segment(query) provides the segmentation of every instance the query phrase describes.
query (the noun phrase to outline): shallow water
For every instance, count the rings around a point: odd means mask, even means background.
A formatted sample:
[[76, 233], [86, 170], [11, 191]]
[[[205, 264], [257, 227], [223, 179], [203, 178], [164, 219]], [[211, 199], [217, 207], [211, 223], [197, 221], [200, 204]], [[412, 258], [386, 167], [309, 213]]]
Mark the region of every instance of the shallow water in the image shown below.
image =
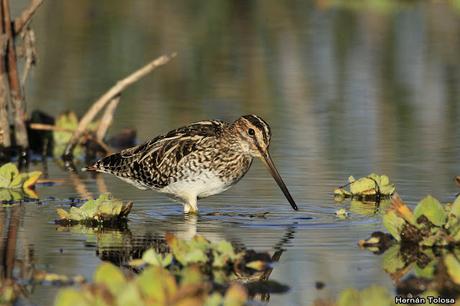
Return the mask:
[[[452, 200], [457, 190], [452, 178], [460, 173], [459, 85], [460, 81], [460, 12], [442, 2], [421, 1], [387, 8], [332, 6], [296, 1], [223, 1], [203, 2], [159, 1], [99, 1], [81, 0], [77, 1], [46, 1], [34, 18], [39, 61], [30, 78], [27, 92], [28, 110], [40, 109], [54, 115], [69, 108], [81, 113], [117, 80], [164, 52], [178, 51], [178, 58], [130, 88], [123, 94], [111, 133], [126, 127], [136, 128], [140, 142], [184, 124], [208, 118], [233, 120], [242, 114], [257, 113], [271, 123], [273, 135], [271, 147], [272, 157], [301, 210], [294, 212], [266, 170], [258, 161], [241, 182], [226, 192], [200, 201], [200, 217], [184, 219], [181, 206], [160, 194], [138, 190], [110, 176], [92, 177], [83, 173], [79, 178], [88, 192], [95, 195], [106, 189], [119, 198], [134, 201], [128, 232], [112, 234], [109, 247], [97, 244], [94, 234], [59, 231], [53, 223], [56, 207], [69, 207], [69, 199], [83, 196], [75, 189], [75, 180], [53, 162], [49, 162], [49, 178], [65, 180], [61, 185], [37, 188], [42, 202], [0, 209], [1, 220], [20, 219], [16, 258], [21, 259], [32, 250], [35, 267], [69, 275], [81, 274], [90, 278], [104, 250], [129, 250], [149, 244], [169, 230], [187, 238], [198, 232], [209, 239], [225, 238], [245, 247], [265, 251], [285, 250], [269, 278], [291, 286], [287, 294], [270, 296], [270, 305], [309, 305], [318, 297], [334, 297], [345, 287], [363, 288], [376, 283], [392, 289], [391, 279], [381, 270], [381, 257], [359, 249], [356, 242], [383, 227], [372, 207], [351, 206], [351, 217], [345, 220], [338, 219], [334, 213], [340, 207], [350, 208], [350, 203], [336, 204], [331, 196], [334, 188], [345, 183], [349, 175], [360, 177], [372, 172], [387, 174], [393, 179], [402, 198], [412, 205], [428, 193], [444, 201]], [[31, 300], [39, 305], [50, 305], [57, 288], [38, 286], [32, 289]], [[259, 212], [271, 212], [264, 218], [207, 215], [216, 211], [247, 215]], [[314, 289], [316, 280], [327, 284], [323, 290]], [[16, 11], [27, 1], [13, 1]]]

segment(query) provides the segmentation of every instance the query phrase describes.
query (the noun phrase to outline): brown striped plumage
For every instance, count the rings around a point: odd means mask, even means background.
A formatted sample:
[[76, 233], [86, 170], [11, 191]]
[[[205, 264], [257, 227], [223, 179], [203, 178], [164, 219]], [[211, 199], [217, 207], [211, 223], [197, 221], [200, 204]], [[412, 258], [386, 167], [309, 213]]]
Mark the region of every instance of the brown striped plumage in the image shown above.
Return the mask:
[[271, 169], [273, 175], [295, 209], [297, 208], [272, 163], [268, 151], [271, 134], [268, 124], [256, 115], [247, 115], [241, 117], [232, 124], [216, 120], [201, 121], [172, 131], [164, 135], [159, 136], [139, 146], [121, 151], [104, 158], [86, 169], [101, 172], [110, 173], [132, 184], [141, 189], [153, 189], [173, 196], [184, 202], [184, 212], [197, 212], [197, 198], [201, 198], [222, 192], [240, 180], [250, 168], [253, 157], [261, 157]]

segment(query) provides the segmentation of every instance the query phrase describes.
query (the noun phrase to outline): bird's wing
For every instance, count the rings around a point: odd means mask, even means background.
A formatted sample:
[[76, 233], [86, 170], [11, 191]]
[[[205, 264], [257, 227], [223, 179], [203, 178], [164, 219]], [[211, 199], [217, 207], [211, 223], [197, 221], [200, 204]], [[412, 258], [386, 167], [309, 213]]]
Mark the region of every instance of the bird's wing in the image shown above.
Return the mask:
[[157, 166], [160, 164], [163, 159], [171, 156], [175, 156], [175, 162], [179, 162], [179, 160], [193, 151], [202, 140], [212, 137], [217, 137], [221, 135], [224, 128], [227, 123], [216, 120], [207, 120], [194, 123], [171, 131], [166, 134], [157, 137], [143, 144], [133, 148], [126, 149], [120, 152], [123, 158], [133, 158], [139, 162], [149, 159], [153, 156], [156, 156]]
[[97, 167], [105, 172], [111, 173], [122, 178], [129, 178], [136, 186], [140, 185], [151, 186], [158, 188], [166, 186], [169, 182], [170, 177], [174, 176], [177, 164], [186, 156], [191, 153], [200, 148], [204, 141], [213, 137], [219, 137], [222, 133], [224, 128], [227, 123], [215, 120], [209, 120], [207, 121], [202, 121], [171, 131], [164, 135], [159, 136], [139, 146], [127, 149], [107, 157], [96, 163]]

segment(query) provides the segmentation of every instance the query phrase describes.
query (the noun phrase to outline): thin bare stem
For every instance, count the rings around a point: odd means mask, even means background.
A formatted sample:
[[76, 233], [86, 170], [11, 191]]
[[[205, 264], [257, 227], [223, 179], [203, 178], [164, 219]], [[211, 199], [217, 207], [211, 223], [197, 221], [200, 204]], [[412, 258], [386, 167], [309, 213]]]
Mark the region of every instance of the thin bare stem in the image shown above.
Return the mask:
[[164, 55], [154, 60], [125, 78], [119, 81], [96, 101], [93, 104], [80, 121], [78, 126], [67, 146], [63, 155], [63, 159], [67, 161], [72, 160], [73, 155], [73, 151], [81, 136], [82, 136], [88, 125], [95, 117], [102, 108], [115, 97], [121, 94], [127, 87], [136, 82], [157, 68], [167, 63], [177, 55], [174, 53], [170, 55]]
[[120, 100], [120, 96], [117, 96], [111, 100], [106, 108], [104, 113], [101, 119], [100, 123], [96, 132], [96, 139], [99, 141], [103, 141], [108, 129], [110, 126], [113, 120], [114, 113], [118, 105]]
[[37, 58], [37, 54], [35, 46], [35, 35], [33, 30], [28, 27], [22, 32], [21, 36], [23, 40], [23, 44], [25, 51], [24, 50], [25, 62], [21, 80], [22, 88], [25, 88], [26, 83], [28, 78], [31, 67], [36, 64]]
[[32, 0], [28, 7], [27, 8], [23, 10], [21, 16], [17, 17], [14, 22], [14, 34], [16, 35], [21, 32], [24, 28], [29, 22], [36, 11], [42, 4], [44, 0]]
[[21, 92], [21, 88], [17, 68], [17, 59], [16, 52], [13, 29], [12, 28], [9, 3], [9, 0], [1, 0], [1, 8], [2, 18], [4, 21], [4, 32], [7, 37], [7, 47], [6, 51], [7, 59], [6, 72], [7, 72], [14, 119], [15, 135], [16, 144], [24, 149], [28, 147], [28, 138], [25, 123], [25, 102]]

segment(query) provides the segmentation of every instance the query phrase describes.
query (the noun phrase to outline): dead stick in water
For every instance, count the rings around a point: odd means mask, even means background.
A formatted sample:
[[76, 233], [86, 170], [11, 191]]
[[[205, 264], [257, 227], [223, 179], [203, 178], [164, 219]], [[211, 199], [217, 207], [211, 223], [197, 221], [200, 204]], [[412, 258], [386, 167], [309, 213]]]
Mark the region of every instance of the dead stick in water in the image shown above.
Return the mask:
[[88, 125], [102, 108], [115, 97], [121, 94], [121, 92], [129, 86], [142, 78], [157, 68], [167, 63], [177, 55], [174, 53], [170, 55], [163, 55], [133, 73], [127, 77], [119, 81], [108, 91], [104, 94], [96, 101], [93, 104], [80, 121], [78, 126], [68, 144], [62, 157], [66, 161], [71, 161], [73, 157], [73, 151], [83, 133], [86, 129]]
[[27, 133], [25, 125], [25, 101], [21, 91], [20, 83], [17, 64], [17, 60], [15, 42], [15, 37], [13, 32], [13, 28], [11, 20], [10, 11], [9, 0], [1, 0], [1, 11], [4, 24], [4, 32], [7, 38], [6, 59], [6, 69], [10, 91], [11, 103], [13, 112], [14, 130], [15, 138], [17, 145], [23, 149], [27, 149], [29, 145]]
[[23, 11], [20, 16], [15, 19], [14, 22], [14, 34], [16, 35], [20, 33], [31, 19], [33, 15], [43, 2], [43, 0], [32, 0], [29, 6], [25, 9]]
[[[63, 128], [58, 126], [46, 124], [37, 123], [33, 123], [28, 126], [32, 129], [36, 130], [47, 131], [52, 131], [63, 132], [74, 133], [74, 129]], [[96, 143], [109, 154], [111, 151], [110, 147], [102, 140], [97, 139], [92, 133], [85, 133], [81, 135], [88, 138], [87, 139], [94, 141]]]
[[104, 113], [101, 119], [101, 121], [96, 132], [96, 139], [99, 141], [103, 141], [105, 135], [113, 120], [114, 113], [117, 107], [120, 100], [120, 96], [116, 96], [116, 97], [112, 99], [106, 108]]
[[63, 128], [58, 126], [46, 124], [36, 123], [31, 123], [29, 127], [32, 129], [36, 130], [51, 131], [56, 131], [73, 133], [74, 131], [73, 129]]

